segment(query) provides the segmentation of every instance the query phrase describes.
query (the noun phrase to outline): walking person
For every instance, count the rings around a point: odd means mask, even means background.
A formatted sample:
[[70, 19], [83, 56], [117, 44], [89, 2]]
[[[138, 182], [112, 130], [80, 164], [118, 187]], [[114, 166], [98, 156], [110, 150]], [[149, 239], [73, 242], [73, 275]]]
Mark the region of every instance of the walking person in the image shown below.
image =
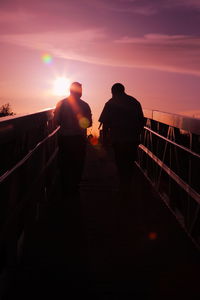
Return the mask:
[[78, 82], [73, 82], [70, 87], [70, 96], [58, 102], [54, 111], [54, 119], [56, 124], [60, 125], [60, 129], [58, 138], [59, 150], [59, 160], [61, 173], [62, 185], [64, 193], [72, 193], [78, 190], [81, 179], [84, 166], [85, 157], [86, 153], [87, 133], [87, 128], [92, 126], [92, 117], [91, 110], [89, 106], [86, 102], [81, 99], [82, 95], [82, 85]]
[[108, 136], [110, 137], [111, 143], [114, 151], [116, 164], [118, 171], [120, 180], [120, 184], [121, 190], [125, 192], [130, 189], [131, 183], [133, 177], [134, 165], [134, 161], [136, 160], [137, 150], [140, 140], [140, 136], [142, 129], [144, 125], [144, 118], [142, 109], [141, 105], [138, 100], [131, 96], [125, 93], [125, 87], [120, 83], [115, 83], [111, 89], [112, 94], [112, 98], [106, 103], [100, 116], [99, 121], [103, 126], [103, 137], [105, 137], [105, 144]]

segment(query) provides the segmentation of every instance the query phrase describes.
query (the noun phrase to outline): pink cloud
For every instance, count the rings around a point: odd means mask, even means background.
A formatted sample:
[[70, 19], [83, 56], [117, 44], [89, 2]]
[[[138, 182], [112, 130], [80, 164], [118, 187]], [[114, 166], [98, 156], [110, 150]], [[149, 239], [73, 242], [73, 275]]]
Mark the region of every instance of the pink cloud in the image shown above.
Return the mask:
[[130, 13], [142, 15], [146, 16], [150, 16], [158, 13], [163, 10], [168, 9], [173, 9], [177, 7], [188, 8], [200, 9], [200, 1], [198, 0], [165, 0], [153, 1], [145, 0], [147, 1], [135, 0], [121, 0], [111, 1], [103, 0], [101, 1], [97, 0], [93, 0], [90, 4], [95, 6], [99, 8], [100, 9], [105, 9], [123, 13]]
[[112, 66], [117, 66], [135, 68], [133, 67], [159, 70], [189, 74], [200, 76], [200, 37], [195, 37], [179, 35], [148, 34], [141, 38], [129, 37], [124, 37], [118, 40], [113, 41], [109, 39], [104, 30], [100, 29], [85, 30], [70, 32], [48, 32], [35, 34], [0, 35], [0, 42], [8, 43], [51, 53], [55, 57], [80, 61], [96, 64], [100, 64]]
[[190, 7], [199, 8], [200, 10], [200, 1], [198, 0], [169, 0], [167, 1], [171, 4], [169, 5], [177, 6], [175, 5], [182, 6]]
[[191, 46], [189, 47], [196, 46], [200, 46], [200, 37], [196, 36], [182, 35], [168, 35], [164, 34], [150, 33], [152, 34], [147, 34], [142, 37], [130, 37], [126, 36], [119, 39], [114, 42], [118, 43], [131, 44], [136, 44], [163, 45], [184, 46]]
[[157, 11], [157, 5], [155, 5], [151, 3], [148, 1], [141, 4], [141, 1], [139, 0], [116, 0], [115, 2], [111, 1], [103, 0], [104, 1], [94, 0], [89, 4], [98, 7], [99, 9], [110, 10], [118, 12], [127, 13], [132, 13], [141, 15], [145, 15], [147, 16], [155, 14]]
[[19, 11], [0, 11], [0, 23], [7, 23], [5, 24], [13, 23], [17, 23], [17, 24], [22, 22], [26, 22], [31, 20], [34, 19], [35, 15], [32, 13], [21, 10]]

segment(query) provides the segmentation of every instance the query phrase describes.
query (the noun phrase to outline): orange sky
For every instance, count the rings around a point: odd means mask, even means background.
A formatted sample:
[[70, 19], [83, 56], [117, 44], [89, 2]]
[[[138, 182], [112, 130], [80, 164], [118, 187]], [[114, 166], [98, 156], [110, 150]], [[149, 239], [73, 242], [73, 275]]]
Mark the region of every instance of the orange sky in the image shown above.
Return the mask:
[[[59, 99], [52, 91], [53, 82], [58, 77], [64, 75], [72, 81], [80, 81], [83, 85], [83, 99], [89, 103], [93, 112], [94, 127], [97, 128], [97, 120], [105, 102], [111, 97], [110, 90], [113, 83], [120, 82], [125, 85], [127, 93], [132, 95], [140, 101], [143, 107], [153, 109], [171, 112], [192, 112], [200, 110], [199, 100], [200, 90], [199, 80], [200, 74], [200, 38], [199, 34], [200, 4], [199, 0], [155, 0], [152, 4], [148, 1], [130, 0], [100, 0], [76, 0], [72, 1], [56, 0], [33, 1], [17, 0], [0, 0], [0, 105], [9, 101], [16, 113], [27, 113], [54, 106]], [[52, 57], [52, 64], [45, 64], [41, 58], [44, 53], [49, 53]]]

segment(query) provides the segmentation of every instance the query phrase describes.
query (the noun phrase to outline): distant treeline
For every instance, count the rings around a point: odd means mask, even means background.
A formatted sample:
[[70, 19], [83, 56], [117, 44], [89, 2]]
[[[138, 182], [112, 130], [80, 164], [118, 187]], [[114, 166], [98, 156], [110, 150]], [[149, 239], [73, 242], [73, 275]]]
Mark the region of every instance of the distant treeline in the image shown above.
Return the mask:
[[0, 107], [0, 117], [2, 117], [14, 115], [14, 111], [13, 113], [10, 103], [7, 103], [3, 105]]

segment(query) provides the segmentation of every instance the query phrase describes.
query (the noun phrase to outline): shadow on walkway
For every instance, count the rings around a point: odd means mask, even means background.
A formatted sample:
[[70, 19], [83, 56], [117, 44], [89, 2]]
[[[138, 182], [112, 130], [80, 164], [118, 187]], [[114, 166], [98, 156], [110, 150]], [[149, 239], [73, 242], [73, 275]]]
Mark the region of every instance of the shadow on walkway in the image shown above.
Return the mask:
[[80, 298], [95, 299], [163, 299], [187, 297], [191, 299], [200, 295], [199, 281], [200, 269], [200, 257], [198, 252], [164, 204], [155, 195], [139, 170], [135, 169], [135, 174], [131, 192], [128, 198], [123, 198], [118, 191], [118, 182], [114, 161], [99, 148], [88, 147], [87, 162], [79, 194], [64, 196], [59, 195], [42, 209], [39, 219], [29, 231], [25, 239], [22, 256], [19, 266], [8, 270], [9, 278], [8, 291], [3, 299], [47, 299], [51, 296], [61, 299], [76, 299]]

